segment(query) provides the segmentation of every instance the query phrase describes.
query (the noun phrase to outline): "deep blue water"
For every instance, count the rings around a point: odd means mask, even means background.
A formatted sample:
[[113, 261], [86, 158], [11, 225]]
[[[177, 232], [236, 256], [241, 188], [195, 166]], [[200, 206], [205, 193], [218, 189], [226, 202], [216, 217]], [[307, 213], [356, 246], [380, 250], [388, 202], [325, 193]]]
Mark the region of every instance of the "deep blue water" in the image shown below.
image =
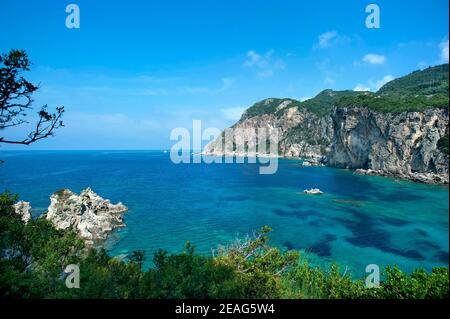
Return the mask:
[[[316, 265], [326, 266], [331, 261], [347, 267], [354, 276], [362, 276], [367, 264], [396, 265], [407, 271], [421, 266], [428, 270], [433, 266], [448, 265], [449, 243], [449, 196], [448, 187], [419, 184], [387, 178], [354, 175], [351, 171], [322, 167], [301, 167], [300, 161], [280, 160], [278, 172], [273, 175], [258, 175], [258, 164], [173, 164], [168, 155], [160, 151], [58, 151], [2, 152], [0, 156], [6, 162], [0, 165], [0, 190], [7, 188], [32, 204], [34, 216], [48, 208], [50, 195], [58, 189], [67, 188], [77, 192], [89, 186], [101, 196], [115, 202], [121, 201], [130, 208], [125, 217], [127, 227], [115, 232], [106, 245], [112, 255], [121, 255], [137, 249], [144, 249], [149, 263], [157, 248], [179, 253], [188, 239], [202, 254], [210, 254], [212, 248], [228, 243], [237, 236], [241, 237], [266, 224], [273, 228], [272, 243], [284, 249], [299, 249]], [[318, 187], [326, 193], [321, 196], [309, 196], [302, 193], [304, 188]]]

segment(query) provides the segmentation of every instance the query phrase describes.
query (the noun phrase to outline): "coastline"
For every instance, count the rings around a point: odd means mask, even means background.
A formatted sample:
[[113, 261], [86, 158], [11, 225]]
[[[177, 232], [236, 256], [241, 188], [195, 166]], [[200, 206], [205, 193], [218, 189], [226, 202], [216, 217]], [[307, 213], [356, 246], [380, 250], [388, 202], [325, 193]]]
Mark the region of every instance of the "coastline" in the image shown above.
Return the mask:
[[302, 166], [324, 166], [332, 168], [345, 169], [349, 169], [353, 171], [353, 173], [360, 175], [375, 176], [379, 176], [410, 181], [418, 183], [427, 184], [449, 186], [449, 177], [443, 174], [427, 173], [412, 172], [408, 174], [390, 172], [382, 170], [376, 170], [370, 169], [342, 167], [330, 165], [327, 165], [326, 156], [319, 155], [312, 157], [299, 157], [278, 155], [251, 153], [250, 155], [245, 153], [227, 152], [221, 152], [215, 151], [213, 152], [203, 151], [197, 154], [204, 156], [229, 157], [250, 158], [266, 157], [292, 160], [300, 160], [310, 164]]

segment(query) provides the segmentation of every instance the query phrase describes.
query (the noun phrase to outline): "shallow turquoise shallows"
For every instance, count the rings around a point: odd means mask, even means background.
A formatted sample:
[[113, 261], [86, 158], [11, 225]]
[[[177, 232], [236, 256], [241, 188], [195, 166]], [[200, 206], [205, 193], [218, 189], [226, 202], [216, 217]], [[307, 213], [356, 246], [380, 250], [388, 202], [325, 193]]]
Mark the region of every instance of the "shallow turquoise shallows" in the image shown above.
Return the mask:
[[[257, 164], [172, 164], [168, 153], [160, 151], [58, 151], [8, 152], [2, 151], [0, 157], [5, 163], [0, 165], [0, 190], [7, 188], [32, 204], [34, 216], [42, 213], [49, 204], [49, 196], [58, 189], [65, 188], [78, 192], [87, 187], [113, 202], [121, 201], [130, 208], [125, 217], [127, 227], [115, 232], [106, 245], [112, 255], [122, 255], [138, 249], [146, 250], [147, 265], [151, 265], [152, 255], [159, 247], [172, 252], [180, 252], [188, 239], [203, 254], [211, 254], [211, 249], [228, 243], [238, 236], [242, 237], [266, 224], [273, 228], [272, 244], [284, 249], [299, 249], [315, 265], [325, 266], [334, 261], [357, 278], [363, 275], [368, 264], [397, 265], [408, 272], [421, 266], [428, 270], [435, 266], [448, 265], [449, 247], [449, 196], [448, 187], [419, 184], [387, 178], [354, 175], [351, 171], [322, 167], [302, 167], [300, 161], [280, 160], [277, 174], [260, 176]], [[320, 188], [325, 195], [303, 195], [305, 188]]]

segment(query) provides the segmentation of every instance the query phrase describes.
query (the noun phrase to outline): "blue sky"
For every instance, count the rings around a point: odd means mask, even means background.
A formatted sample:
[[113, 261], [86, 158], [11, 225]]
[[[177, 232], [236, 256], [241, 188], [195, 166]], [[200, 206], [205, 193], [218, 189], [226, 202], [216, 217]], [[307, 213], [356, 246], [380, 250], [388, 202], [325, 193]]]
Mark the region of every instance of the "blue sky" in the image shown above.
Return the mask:
[[[66, 126], [58, 131], [56, 137], [41, 141], [27, 149], [155, 149], [168, 148], [174, 143], [169, 140], [170, 131], [176, 127], [191, 128], [193, 119], [202, 120], [203, 127], [226, 128], [237, 120], [243, 110], [259, 100], [270, 97], [309, 98], [326, 88], [341, 89], [375, 90], [386, 81], [426, 66], [448, 62], [448, 0], [396, 1], [376, 0], [368, 1], [350, 0], [334, 1], [233, 0], [197, 1], [123, 1], [1, 0], [0, 5], [0, 52], [16, 47], [26, 49], [35, 66], [27, 76], [41, 86], [35, 97], [35, 109], [44, 103], [52, 107], [64, 105]], [[365, 6], [374, 2], [380, 7], [381, 29], [367, 29]], [[80, 9], [80, 29], [69, 29], [65, 27], [66, 5], [76, 3]], [[7, 133], [13, 136], [26, 133], [23, 129]], [[21, 147], [0, 146], [4, 149], [25, 149]]]

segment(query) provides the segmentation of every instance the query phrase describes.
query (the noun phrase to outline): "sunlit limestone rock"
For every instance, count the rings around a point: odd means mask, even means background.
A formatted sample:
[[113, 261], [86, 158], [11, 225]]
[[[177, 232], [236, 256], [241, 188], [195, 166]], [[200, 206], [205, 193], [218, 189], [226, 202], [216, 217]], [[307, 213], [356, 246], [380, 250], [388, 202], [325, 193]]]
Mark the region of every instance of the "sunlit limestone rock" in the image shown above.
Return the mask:
[[19, 215], [24, 223], [28, 223], [31, 219], [31, 215], [30, 210], [31, 212], [31, 207], [29, 202], [21, 201], [20, 201], [13, 205], [14, 212]]
[[203, 153], [206, 155], [221, 156], [222, 155], [231, 156], [235, 155], [244, 156], [248, 152], [240, 152], [233, 149], [234, 145], [245, 145], [250, 149], [257, 150], [257, 155], [259, 150], [258, 138], [252, 135], [256, 135], [256, 129], [263, 129], [267, 132], [277, 129], [279, 133], [278, 156], [283, 157], [304, 158], [320, 160], [327, 151], [327, 147], [331, 144], [333, 136], [333, 130], [331, 116], [319, 116], [305, 109], [295, 107], [292, 100], [286, 100], [282, 101], [278, 104], [274, 99], [267, 99], [259, 103], [264, 107], [270, 103], [274, 103], [275, 113], [269, 113], [253, 114], [246, 110], [239, 121], [231, 127], [234, 133], [234, 144], [230, 144], [225, 145], [223, 142], [224, 138], [224, 132], [220, 137], [206, 145]]
[[438, 148], [438, 142], [447, 130], [449, 119], [448, 109], [428, 109], [422, 112], [382, 113], [361, 107], [357, 108], [336, 108], [332, 116], [334, 123], [334, 138], [330, 151], [327, 155], [327, 164], [332, 166], [357, 169], [357, 174], [391, 176], [426, 183], [442, 183], [447, 184], [449, 180], [448, 161], [448, 155]]
[[115, 228], [125, 226], [123, 222], [123, 213], [129, 209], [120, 202], [117, 204], [111, 204], [110, 201], [102, 198], [89, 188], [87, 188], [78, 195], [67, 189], [56, 192], [50, 197], [51, 203], [46, 214], [46, 218], [52, 222], [57, 229], [72, 229], [88, 244], [93, 244], [97, 242], [105, 240], [110, 232]]

